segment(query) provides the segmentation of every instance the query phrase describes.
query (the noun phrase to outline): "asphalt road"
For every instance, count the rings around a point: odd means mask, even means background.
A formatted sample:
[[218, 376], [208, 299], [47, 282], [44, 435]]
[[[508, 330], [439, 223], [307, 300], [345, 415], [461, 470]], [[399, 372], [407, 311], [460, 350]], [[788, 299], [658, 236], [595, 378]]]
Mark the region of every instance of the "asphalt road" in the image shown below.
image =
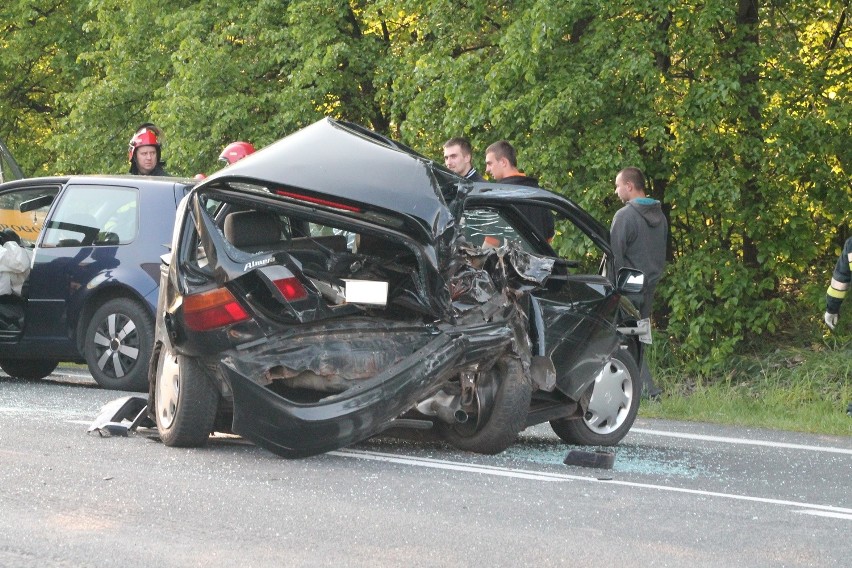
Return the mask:
[[544, 425], [525, 431], [516, 445], [496, 457], [461, 453], [443, 444], [381, 439], [309, 459], [287, 461], [235, 437], [216, 436], [202, 449], [165, 448], [156, 438], [156, 432], [142, 430], [127, 438], [88, 434], [86, 429], [104, 403], [128, 393], [99, 390], [85, 373], [71, 370], [42, 381], [19, 381], [0, 375], [0, 567], [325, 566], [595, 566], [748, 567], [850, 566], [852, 559], [852, 439], [640, 419], [616, 452], [615, 465], [608, 470], [562, 465], [568, 450]]

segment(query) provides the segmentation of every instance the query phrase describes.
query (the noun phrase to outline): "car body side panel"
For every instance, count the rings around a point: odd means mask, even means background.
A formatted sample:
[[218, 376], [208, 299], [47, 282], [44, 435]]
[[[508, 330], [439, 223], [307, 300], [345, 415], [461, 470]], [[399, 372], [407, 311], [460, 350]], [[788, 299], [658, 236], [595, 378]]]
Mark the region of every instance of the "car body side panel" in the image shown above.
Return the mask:
[[113, 295], [121, 295], [143, 301], [153, 311], [154, 306], [150, 302], [156, 300], [157, 284], [146, 271], [126, 258], [126, 251], [116, 250], [123, 247], [110, 246], [39, 249], [29, 279], [29, 297], [27, 301], [24, 332], [21, 342], [21, 350], [29, 343], [36, 343], [43, 354], [61, 357], [63, 353], [76, 354], [76, 334], [80, 316], [89, 300], [108, 288]]
[[[71, 307], [76, 304], [78, 310], [81, 303], [81, 297], [86, 294], [90, 280], [116, 269], [120, 263], [113, 250], [104, 250], [99, 247], [65, 247], [61, 248], [37, 248], [33, 266], [28, 282], [29, 288], [25, 329], [25, 335], [29, 340], [55, 338], [68, 335], [68, 331], [72, 326], [68, 322], [74, 320]], [[104, 249], [114, 249], [118, 247], [104, 247]]]
[[[576, 297], [570, 304], [554, 301], [539, 297], [543, 318], [546, 354], [552, 358], [557, 374], [556, 383], [557, 389], [576, 401], [593, 381], [604, 362], [619, 347], [619, 340], [612, 321], [613, 303], [617, 304], [617, 297], [611, 295], [602, 295], [595, 299], [585, 292], [582, 297]], [[582, 286], [576, 287], [583, 293]]]
[[[532, 336], [537, 340], [544, 337], [544, 355], [551, 357], [557, 374], [556, 388], [572, 399], [578, 400], [595, 378], [605, 360], [619, 347], [620, 341], [616, 328], [620, 297], [616, 292], [611, 278], [600, 275], [571, 274], [569, 270], [557, 271], [547, 279], [544, 287], [533, 292], [541, 311], [530, 322]], [[515, 200], [537, 204], [555, 211], [568, 219], [584, 232], [606, 254], [608, 273], [612, 273], [608, 230], [570, 200], [542, 189], [477, 183], [467, 197], [470, 207], [490, 206], [500, 208], [508, 206]], [[551, 257], [555, 254], [547, 243], [531, 239], [527, 241], [538, 246], [540, 254]]]

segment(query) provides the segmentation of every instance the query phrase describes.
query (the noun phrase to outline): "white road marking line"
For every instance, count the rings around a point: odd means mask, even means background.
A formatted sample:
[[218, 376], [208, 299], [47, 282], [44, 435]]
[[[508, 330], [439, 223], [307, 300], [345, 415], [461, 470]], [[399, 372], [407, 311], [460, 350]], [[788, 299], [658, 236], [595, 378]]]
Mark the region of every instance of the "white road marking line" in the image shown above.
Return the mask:
[[65, 376], [70, 377], [90, 379], [94, 380], [89, 372], [81, 370], [80, 371], [66, 370], [60, 370], [53, 373], [53, 376]]
[[852, 449], [841, 448], [822, 446], [815, 446], [787, 443], [758, 440], [743, 438], [736, 438], [704, 435], [638, 428], [634, 427], [629, 432], [635, 433], [677, 438], [737, 444], [763, 446], [776, 448], [795, 449], [845, 454], [852, 455]]
[[327, 453], [331, 455], [414, 466], [441, 469], [542, 481], [581, 481], [651, 489], [697, 495], [705, 497], [713, 497], [775, 505], [789, 506], [811, 510], [832, 515], [841, 515], [840, 518], [852, 517], [852, 508], [847, 508], [785, 500], [666, 486], [575, 475], [543, 472], [483, 465], [469, 464], [429, 458], [418, 458], [371, 451], [345, 449]]
[[542, 472], [514, 470], [489, 466], [469, 464], [424, 458], [412, 458], [382, 453], [347, 449], [343, 450], [327, 452], [327, 454], [332, 455], [392, 463], [458, 471], [473, 473], [482, 473], [499, 476], [544, 481], [565, 481], [557, 476]]
[[805, 514], [817, 516], [835, 518], [848, 520], [852, 520], [852, 514], [835, 513], [831, 512], [812, 510], [806, 510], [802, 511], [793, 511], [800, 514]]

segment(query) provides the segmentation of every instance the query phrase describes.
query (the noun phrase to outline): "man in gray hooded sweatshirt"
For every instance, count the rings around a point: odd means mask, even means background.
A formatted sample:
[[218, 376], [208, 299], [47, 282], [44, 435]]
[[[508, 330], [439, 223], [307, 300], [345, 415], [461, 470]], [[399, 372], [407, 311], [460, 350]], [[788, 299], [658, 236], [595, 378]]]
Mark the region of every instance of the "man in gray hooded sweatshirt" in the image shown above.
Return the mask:
[[[615, 191], [621, 201], [625, 204], [614, 216], [611, 227], [611, 245], [613, 252], [616, 273], [622, 266], [641, 270], [645, 276], [645, 284], [642, 295], [630, 297], [643, 318], [650, 318], [656, 288], [664, 269], [668, 226], [659, 201], [647, 197], [645, 193], [645, 177], [640, 169], [633, 167], [628, 167], [619, 172], [615, 180]], [[656, 399], [662, 392], [654, 384], [646, 364], [642, 364], [642, 377], [649, 396]]]

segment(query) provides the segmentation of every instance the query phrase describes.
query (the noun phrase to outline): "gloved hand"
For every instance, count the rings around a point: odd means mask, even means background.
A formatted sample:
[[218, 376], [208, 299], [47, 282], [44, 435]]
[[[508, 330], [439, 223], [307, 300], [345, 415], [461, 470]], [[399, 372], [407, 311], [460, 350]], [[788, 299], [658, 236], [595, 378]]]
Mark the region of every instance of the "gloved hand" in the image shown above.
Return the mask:
[[824, 321], [827, 326], [832, 330], [834, 330], [839, 318], [839, 314], [832, 314], [828, 312], [825, 312], [824, 317]]

